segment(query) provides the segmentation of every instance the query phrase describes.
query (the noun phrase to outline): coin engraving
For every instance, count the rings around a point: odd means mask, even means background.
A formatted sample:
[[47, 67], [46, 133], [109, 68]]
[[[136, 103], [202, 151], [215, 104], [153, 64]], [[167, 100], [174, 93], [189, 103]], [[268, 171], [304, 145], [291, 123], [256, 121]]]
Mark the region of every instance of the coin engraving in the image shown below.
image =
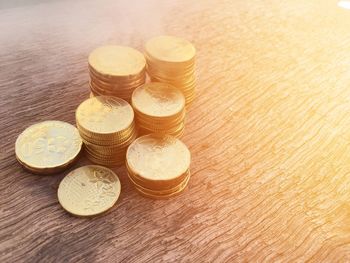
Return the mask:
[[146, 63], [145, 59], [142, 53], [132, 48], [123, 46], [112, 45], [108, 45], [97, 48], [90, 53], [88, 61], [91, 67], [96, 71], [102, 74], [109, 76], [123, 76], [134, 75], [138, 74], [144, 70]]
[[137, 174], [149, 179], [158, 180], [175, 178], [180, 176], [188, 170], [190, 165], [190, 153], [187, 147], [179, 140], [172, 136], [166, 135], [160, 135], [150, 134], [138, 138], [131, 144], [127, 151], [127, 161], [130, 168]]
[[125, 101], [119, 98], [114, 98], [106, 96], [95, 96], [97, 97], [90, 98], [80, 104], [76, 112], [77, 121], [83, 128], [92, 132], [100, 133], [109, 133], [118, 132], [123, 130], [130, 126], [133, 121], [134, 114], [132, 109], [130, 105]]
[[158, 117], [170, 117], [180, 113], [180, 112], [184, 110], [185, 104], [185, 99], [183, 95], [179, 90], [172, 86], [168, 84], [157, 82], [150, 82], [136, 89], [135, 90], [132, 96], [132, 105], [140, 112], [149, 116]]
[[188, 41], [184, 39], [176, 37], [170, 36], [159, 36], [154, 38], [153, 38], [148, 41], [145, 46], [146, 52], [154, 58], [166, 62], [184, 62], [189, 61], [194, 58], [195, 54], [195, 49], [193, 45]]
[[118, 198], [120, 193], [120, 182], [116, 174], [109, 169], [101, 166], [93, 165], [90, 165], [81, 167], [73, 171], [64, 178], [61, 182], [58, 191], [58, 196], [60, 204], [69, 212], [76, 215], [85, 216], [99, 214], [111, 208]]
[[38, 168], [47, 168], [59, 166], [71, 161], [75, 158], [80, 151], [82, 145], [82, 141], [77, 129], [73, 126], [67, 123], [59, 121], [47, 121], [38, 123], [31, 126], [21, 133], [16, 142], [16, 156], [25, 164], [31, 167]]

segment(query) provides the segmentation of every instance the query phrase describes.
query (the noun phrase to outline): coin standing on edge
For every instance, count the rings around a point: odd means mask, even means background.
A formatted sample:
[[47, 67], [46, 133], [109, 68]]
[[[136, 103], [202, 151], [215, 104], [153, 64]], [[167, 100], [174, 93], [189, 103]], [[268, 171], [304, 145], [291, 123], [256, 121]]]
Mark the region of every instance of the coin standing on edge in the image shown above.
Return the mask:
[[121, 190], [121, 185], [118, 176], [111, 170], [105, 167], [97, 165], [87, 165], [74, 170], [64, 177], [59, 186], [58, 191], [58, 201], [65, 210], [70, 213], [77, 216], [94, 216], [105, 212], [111, 208], [118, 200]]
[[23, 131], [18, 137], [15, 144], [15, 149], [16, 157], [21, 164], [28, 170], [34, 173], [43, 174], [50, 174], [60, 172], [75, 161], [82, 148], [82, 140], [76, 127], [68, 123], [61, 121], [45, 121], [30, 126]]

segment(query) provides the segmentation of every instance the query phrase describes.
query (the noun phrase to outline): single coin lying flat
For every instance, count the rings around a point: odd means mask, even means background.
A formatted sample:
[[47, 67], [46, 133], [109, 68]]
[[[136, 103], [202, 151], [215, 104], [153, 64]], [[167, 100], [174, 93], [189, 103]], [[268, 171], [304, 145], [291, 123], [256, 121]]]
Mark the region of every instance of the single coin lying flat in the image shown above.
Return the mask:
[[64, 209], [70, 213], [77, 216], [94, 216], [105, 212], [111, 208], [117, 201], [121, 190], [121, 185], [118, 176], [111, 170], [105, 167], [96, 165], [87, 165], [74, 170], [64, 177], [59, 186], [58, 191], [58, 198], [59, 202]]
[[60, 121], [45, 121], [33, 125], [24, 130], [18, 137], [15, 144], [16, 159], [27, 169], [32, 172], [40, 174], [48, 174], [60, 172], [75, 161], [82, 147], [82, 140], [77, 129], [72, 125], [68, 123]]

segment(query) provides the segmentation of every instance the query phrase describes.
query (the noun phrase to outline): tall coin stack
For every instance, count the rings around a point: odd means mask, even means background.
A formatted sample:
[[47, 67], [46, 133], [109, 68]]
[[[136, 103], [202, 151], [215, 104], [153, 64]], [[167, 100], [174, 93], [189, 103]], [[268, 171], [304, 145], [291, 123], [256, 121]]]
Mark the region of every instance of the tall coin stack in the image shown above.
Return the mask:
[[147, 71], [152, 81], [168, 83], [176, 87], [182, 91], [186, 100], [186, 104], [190, 103], [194, 100], [196, 87], [195, 70], [195, 57], [196, 51], [193, 45], [186, 40], [180, 38], [169, 36], [159, 36], [149, 40], [145, 46], [145, 55], [147, 63]]
[[111, 45], [107, 45], [98, 48], [91, 52], [88, 59], [90, 79], [90, 87], [92, 95], [98, 96], [101, 95], [119, 97], [125, 100], [129, 101], [132, 93], [135, 88], [145, 83], [146, 77], [146, 62], [142, 53], [132, 48], [123, 46]]
[[117, 166], [123, 164], [125, 160], [125, 156], [127, 148], [137, 136], [134, 123], [134, 113], [132, 107], [124, 100], [116, 97], [100, 96], [95, 96], [97, 97], [89, 98], [80, 104], [76, 111], [76, 121], [77, 127], [85, 145], [85, 151], [88, 159], [97, 164], [108, 166]]
[[178, 139], [169, 135], [150, 134], [139, 137], [129, 147], [126, 154], [126, 166], [130, 180], [138, 192], [142, 195], [150, 198], [159, 199], [166, 199], [181, 193], [186, 187], [190, 178], [190, 153], [185, 144]]
[[135, 117], [137, 126], [141, 134], [158, 133], [172, 135], [176, 137], [180, 137], [183, 135], [185, 123], [185, 99], [181, 91], [169, 84], [157, 82], [150, 82], [140, 87], [136, 88], [132, 95], [131, 102], [135, 112]]

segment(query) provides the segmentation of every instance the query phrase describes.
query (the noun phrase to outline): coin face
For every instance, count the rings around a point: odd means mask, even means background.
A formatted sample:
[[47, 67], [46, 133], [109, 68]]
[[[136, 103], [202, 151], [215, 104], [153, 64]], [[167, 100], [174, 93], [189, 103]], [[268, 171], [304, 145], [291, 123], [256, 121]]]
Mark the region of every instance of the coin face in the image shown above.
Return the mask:
[[104, 212], [111, 208], [116, 202], [120, 194], [121, 188], [120, 182], [118, 176], [111, 170], [102, 166], [94, 165], [88, 165], [76, 169], [69, 173], [61, 182], [58, 189], [58, 199], [63, 208], [70, 213], [79, 216], [93, 216]]
[[111, 134], [116, 133], [122, 131], [126, 129], [132, 124], [134, 117], [133, 110], [129, 103], [119, 98], [104, 96], [95, 96], [97, 97], [90, 98], [81, 103], [76, 111], [76, 119], [79, 126], [88, 131], [93, 133], [104, 134]]
[[190, 60], [194, 58], [196, 52], [194, 46], [188, 41], [184, 39], [176, 37], [170, 36], [160, 36], [153, 38], [148, 41], [145, 46], [146, 53], [147, 53], [152, 57], [158, 60], [168, 62], [185, 62]]
[[132, 97], [132, 104], [134, 108], [146, 115], [154, 117], [165, 117], [172, 116], [179, 113], [184, 109], [185, 103], [185, 99], [181, 91], [170, 85], [165, 83], [156, 82], [152, 82], [144, 85], [134, 90]]
[[60, 121], [46, 121], [32, 125], [24, 130], [18, 137], [15, 144], [15, 148], [16, 156], [21, 163], [25, 166], [32, 168], [32, 170], [37, 170], [46, 169], [50, 170], [65, 166], [74, 160], [78, 155], [82, 146], [82, 140], [77, 129], [72, 125], [68, 123]]
[[172, 136], [168, 135], [162, 135], [150, 134], [138, 138], [128, 148], [126, 156], [128, 166], [132, 171], [134, 173], [143, 178], [151, 180], [171, 180], [181, 176], [189, 169], [190, 163], [190, 152], [184, 143]]
[[123, 46], [111, 45], [107, 45], [95, 49], [91, 53], [88, 58], [89, 64], [93, 69], [101, 74], [105, 75], [114, 76], [124, 76], [135, 75], [141, 72], [145, 68], [146, 62], [144, 57], [142, 53], [132, 48]]

